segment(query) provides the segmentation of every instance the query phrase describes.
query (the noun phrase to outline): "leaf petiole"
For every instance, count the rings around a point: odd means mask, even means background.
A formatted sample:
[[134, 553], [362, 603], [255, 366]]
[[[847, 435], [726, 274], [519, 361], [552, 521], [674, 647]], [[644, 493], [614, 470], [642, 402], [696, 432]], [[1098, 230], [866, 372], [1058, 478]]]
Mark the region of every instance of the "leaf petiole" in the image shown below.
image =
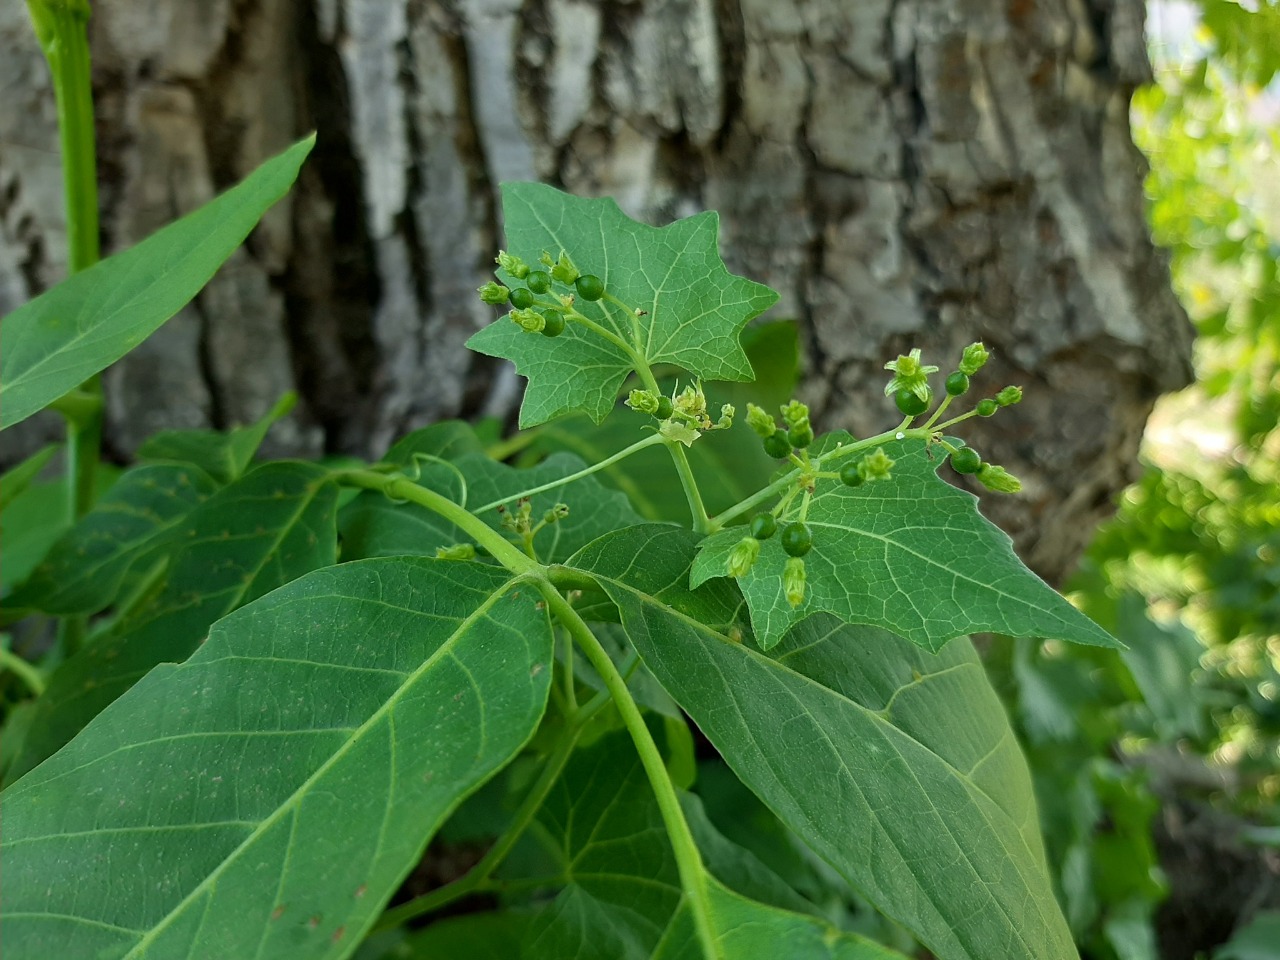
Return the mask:
[[549, 581], [541, 579], [538, 584], [549, 609], [569, 631], [603, 681], [634, 743], [656, 798], [675, 858], [683, 892], [688, 901], [703, 955], [710, 960], [721, 956], [713, 930], [706, 870], [660, 752], [622, 676], [607, 653], [580, 616]]
[[650, 435], [603, 460], [575, 473], [535, 487], [502, 498], [476, 508], [472, 512], [478, 515], [506, 503], [563, 486], [606, 468], [643, 449], [663, 441], [663, 437], [656, 433]]

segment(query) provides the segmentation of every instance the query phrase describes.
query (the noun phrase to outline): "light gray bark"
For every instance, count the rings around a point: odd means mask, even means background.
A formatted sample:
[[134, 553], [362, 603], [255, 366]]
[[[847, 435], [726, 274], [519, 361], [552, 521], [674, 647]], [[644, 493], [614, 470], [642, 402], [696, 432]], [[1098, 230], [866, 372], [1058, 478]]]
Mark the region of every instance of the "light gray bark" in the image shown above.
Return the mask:
[[[711, 207], [721, 211], [724, 253], [732, 269], [779, 289], [777, 314], [801, 321], [807, 356], [806, 393], [826, 427], [880, 430], [890, 413], [881, 392], [884, 360], [915, 345], [943, 364], [971, 339], [984, 338], [998, 356], [982, 384], [1023, 383], [1028, 400], [970, 433], [974, 445], [1024, 479], [1028, 494], [988, 505], [1041, 573], [1060, 578], [1134, 467], [1138, 439], [1155, 395], [1186, 383], [1191, 330], [1171, 293], [1164, 258], [1151, 248], [1142, 214], [1143, 161], [1129, 139], [1127, 99], [1147, 75], [1140, 0], [857, 0], [219, 0], [98, 0], [92, 29], [102, 133], [104, 227], [108, 248], [119, 248], [199, 203], [314, 126], [321, 138], [298, 186], [196, 303], [109, 375], [111, 443], [124, 454], [157, 426], [222, 425], [260, 415], [283, 389], [299, 388], [305, 401], [275, 451], [369, 451], [430, 418], [512, 410], [521, 384], [508, 369], [462, 350], [464, 338], [492, 316], [472, 295], [487, 275], [499, 233], [495, 185], [506, 179], [541, 179], [584, 194], [612, 194], [630, 214], [656, 223]], [[18, 4], [4, 5], [0, 25], [0, 312], [56, 280], [64, 269], [54, 119], [46, 75]]]

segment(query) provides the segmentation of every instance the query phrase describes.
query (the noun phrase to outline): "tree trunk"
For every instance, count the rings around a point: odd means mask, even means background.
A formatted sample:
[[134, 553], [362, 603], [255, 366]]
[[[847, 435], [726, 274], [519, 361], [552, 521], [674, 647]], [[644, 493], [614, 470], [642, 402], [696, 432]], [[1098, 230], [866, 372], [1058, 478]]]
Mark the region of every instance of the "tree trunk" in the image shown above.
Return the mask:
[[[304, 400], [273, 452], [376, 452], [398, 434], [438, 416], [510, 413], [521, 386], [511, 369], [464, 351], [463, 340], [493, 314], [475, 298], [500, 238], [496, 187], [502, 180], [541, 179], [582, 194], [612, 194], [629, 214], [654, 223], [715, 207], [729, 267], [781, 291], [776, 315], [800, 320], [807, 356], [806, 392], [824, 426], [874, 432], [892, 417], [882, 393], [884, 361], [915, 345], [941, 365], [978, 337], [997, 352], [982, 387], [1022, 383], [1025, 403], [973, 428], [972, 443], [1025, 480], [1027, 494], [988, 505], [1040, 573], [1060, 579], [1133, 469], [1139, 437], [1154, 397], [1189, 380], [1190, 329], [1143, 223], [1143, 161], [1129, 139], [1128, 96], [1148, 76], [1139, 0], [611, 0], [98, 0], [92, 24], [106, 249], [118, 249], [192, 208], [313, 127], [320, 139], [298, 185], [195, 303], [108, 374], [111, 449], [124, 456], [157, 427], [221, 426], [259, 416], [285, 389], [298, 388]], [[57, 280], [65, 270], [52, 94], [20, 3], [7, 3], [0, 22], [0, 313]]]

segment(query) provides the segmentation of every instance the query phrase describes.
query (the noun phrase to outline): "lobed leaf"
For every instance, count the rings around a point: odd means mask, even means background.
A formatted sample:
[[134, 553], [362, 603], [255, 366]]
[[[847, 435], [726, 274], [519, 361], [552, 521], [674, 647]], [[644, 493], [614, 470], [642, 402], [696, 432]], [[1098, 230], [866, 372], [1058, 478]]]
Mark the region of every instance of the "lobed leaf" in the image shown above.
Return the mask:
[[[997, 632], [1017, 637], [1043, 637], [1108, 647], [1120, 644], [1026, 567], [1016, 555], [1009, 537], [977, 511], [977, 498], [937, 477], [940, 460], [932, 460], [921, 441], [905, 440], [882, 445], [894, 462], [892, 478], [851, 488], [835, 480], [819, 480], [805, 519], [813, 535], [813, 548], [804, 558], [807, 579], [804, 603], [793, 608], [782, 593], [782, 572], [787, 559], [778, 537], [763, 542], [757, 562], [740, 581], [757, 637], [765, 650], [775, 646], [790, 628], [818, 612], [828, 612], [849, 623], [883, 627], [934, 652], [950, 640], [977, 632]], [[742, 528], [729, 528], [704, 540], [692, 569], [692, 587], [726, 575], [729, 555], [743, 535]], [[846, 433], [829, 441], [850, 441]]]
[[263, 164], [238, 185], [132, 247], [70, 277], [7, 315], [0, 326], [0, 430], [21, 421], [74, 389], [134, 348], [191, 300], [240, 245], [267, 210], [286, 194], [315, 141], [314, 133]]
[[[535, 265], [543, 250], [555, 257], [566, 251], [582, 272], [602, 278], [608, 293], [632, 308], [648, 312], [638, 319], [604, 299], [594, 304], [579, 300], [574, 308], [632, 345], [649, 364], [673, 363], [704, 380], [749, 381], [753, 372], [738, 338], [745, 324], [777, 301], [778, 295], [767, 287], [729, 273], [718, 253], [718, 215], [708, 211], [657, 229], [627, 217], [612, 199], [580, 199], [538, 183], [503, 184], [503, 212], [508, 251]], [[529, 382], [520, 413], [520, 427], [529, 427], [577, 410], [599, 423], [612, 408], [633, 361], [623, 349], [573, 322], [554, 340], [525, 332], [503, 317], [471, 337], [466, 346], [481, 353], [512, 360]], [[500, 274], [509, 287], [521, 285], [508, 275]]]
[[111, 958], [336, 958], [350, 955], [451, 809], [508, 762], [531, 737], [544, 711], [550, 682], [551, 630], [535, 591], [515, 589], [507, 573], [478, 564], [414, 559], [380, 559], [319, 570], [262, 598], [215, 624], [208, 641], [184, 663], [160, 666], [124, 695], [58, 754], [1, 795], [5, 817], [3, 939], [9, 960], [55, 956]]
[[779, 817], [882, 911], [911, 931], [942, 960], [1058, 960], [1077, 956], [1048, 878], [1029, 775], [998, 700], [970, 643], [957, 639], [934, 656], [885, 631], [842, 624], [830, 616], [809, 617], [769, 653], [729, 639], [689, 612], [707, 604], [725, 606], [736, 591], [724, 580], [682, 594], [670, 578], [692, 565], [696, 547], [691, 534], [668, 527], [648, 526], [627, 529], [595, 542], [569, 561], [568, 566], [595, 577], [620, 609], [624, 626], [644, 661], [742, 779]]
[[176, 549], [156, 596], [116, 630], [96, 640], [55, 669], [44, 693], [37, 701], [36, 718], [12, 775], [20, 776], [61, 747], [105, 707], [159, 663], [186, 659], [198, 646], [213, 623], [241, 605], [309, 571], [336, 562], [335, 520], [337, 491], [325, 468], [302, 462], [280, 461], [264, 464], [212, 496], [187, 516], [170, 540]]

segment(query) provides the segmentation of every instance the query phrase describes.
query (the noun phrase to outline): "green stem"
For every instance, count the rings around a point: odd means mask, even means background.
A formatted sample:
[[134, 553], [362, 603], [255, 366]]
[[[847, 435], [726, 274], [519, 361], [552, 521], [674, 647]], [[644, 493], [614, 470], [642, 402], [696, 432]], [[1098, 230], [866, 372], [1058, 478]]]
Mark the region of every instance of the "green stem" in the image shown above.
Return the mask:
[[545, 484], [503, 497], [485, 505], [475, 508], [472, 512], [478, 515], [512, 501], [531, 496], [565, 485], [604, 469], [641, 450], [663, 441], [662, 437], [655, 433], [631, 445], [603, 460], [568, 476], [554, 480]]
[[529, 430], [522, 431], [508, 438], [494, 442], [485, 448], [485, 455], [494, 460], [503, 461], [514, 455], [523, 451], [537, 439], [541, 432], [540, 428], [534, 428]]
[[18, 676], [32, 692], [36, 696], [40, 696], [45, 688], [44, 678], [40, 670], [4, 646], [0, 646], [0, 671], [6, 670]]
[[951, 404], [954, 398], [951, 394], [947, 394], [941, 403], [926, 422], [921, 426], [927, 429], [932, 427], [936, 423]]
[[670, 441], [666, 445], [671, 455], [687, 499], [692, 519], [693, 529], [702, 535], [712, 532], [710, 519], [707, 514], [703, 500], [686, 453], [682, 445], [677, 441]]
[[575, 310], [570, 308], [566, 315], [568, 319], [581, 325], [607, 340], [623, 351], [631, 361], [634, 368], [644, 382], [646, 387], [655, 392], [659, 392], [656, 381], [644, 357], [639, 353], [635, 347], [628, 343], [616, 334]]
[[473, 514], [454, 502], [401, 476], [383, 474], [372, 470], [348, 470], [335, 472], [334, 479], [339, 483], [361, 488], [380, 491], [392, 499], [409, 501], [425, 507], [453, 523], [469, 535], [505, 567], [517, 575], [538, 575], [543, 568]]
[[713, 931], [705, 868], [659, 750], [623, 678], [607, 653], [579, 615], [549, 582], [542, 580], [538, 585], [550, 610], [570, 632], [602, 679], [634, 743], [656, 798], [674, 853], [683, 892], [688, 901], [704, 956], [710, 959], [720, 956]]
[[[36, 36], [50, 67], [57, 109], [70, 273], [77, 273], [99, 261], [99, 219], [96, 174], [96, 147], [87, 23], [91, 11], [87, 0], [27, 0]], [[96, 469], [100, 456], [102, 429], [102, 402], [101, 377], [95, 374], [74, 392], [87, 400], [75, 414], [66, 416], [67, 442], [66, 464], [67, 486], [67, 512], [72, 524], [90, 510], [93, 502]], [[82, 646], [88, 623], [82, 616], [61, 619], [58, 642], [65, 654], [72, 654]]]
[[[831, 450], [819, 457], [811, 463], [809, 470], [816, 472], [827, 464], [844, 458], [854, 453], [893, 439], [898, 439], [898, 436], [927, 438], [934, 430], [919, 428], [905, 428], [912, 418], [908, 417], [896, 428]], [[708, 521], [706, 533], [715, 533], [722, 529], [731, 521], [781, 493], [796, 482], [802, 471], [795, 469], [773, 483], [722, 512]]]

